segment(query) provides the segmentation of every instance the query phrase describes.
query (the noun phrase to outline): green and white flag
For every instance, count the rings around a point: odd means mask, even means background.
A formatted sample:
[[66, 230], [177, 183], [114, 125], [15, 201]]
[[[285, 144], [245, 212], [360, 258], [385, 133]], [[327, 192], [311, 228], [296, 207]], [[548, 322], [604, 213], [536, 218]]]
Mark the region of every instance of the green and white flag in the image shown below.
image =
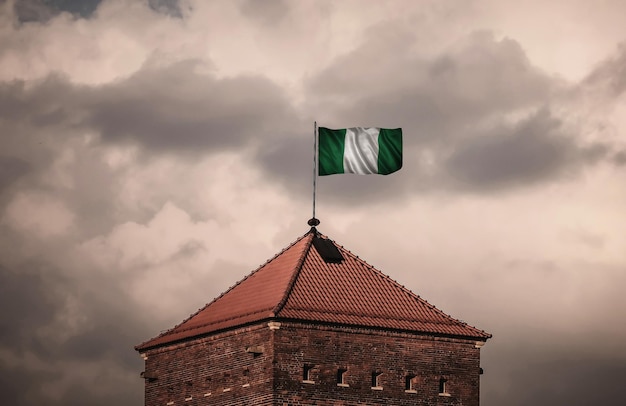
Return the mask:
[[377, 174], [386, 175], [399, 170], [402, 166], [402, 128], [392, 129], [359, 127], [333, 130], [319, 126], [318, 135], [318, 158], [319, 162], [318, 171], [319, 176], [344, 173], [363, 174]]

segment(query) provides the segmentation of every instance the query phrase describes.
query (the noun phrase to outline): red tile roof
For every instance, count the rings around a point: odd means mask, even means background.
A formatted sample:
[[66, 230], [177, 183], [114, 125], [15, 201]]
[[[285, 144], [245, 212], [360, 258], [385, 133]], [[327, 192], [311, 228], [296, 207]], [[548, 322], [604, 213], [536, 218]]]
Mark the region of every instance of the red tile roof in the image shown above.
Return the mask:
[[139, 351], [267, 319], [287, 319], [417, 332], [428, 334], [486, 340], [492, 336], [447, 315], [340, 246], [336, 246], [344, 259], [338, 263], [326, 262], [312, 244], [314, 238], [325, 238], [313, 229], [284, 250], [206, 306], [172, 329], [135, 347]]

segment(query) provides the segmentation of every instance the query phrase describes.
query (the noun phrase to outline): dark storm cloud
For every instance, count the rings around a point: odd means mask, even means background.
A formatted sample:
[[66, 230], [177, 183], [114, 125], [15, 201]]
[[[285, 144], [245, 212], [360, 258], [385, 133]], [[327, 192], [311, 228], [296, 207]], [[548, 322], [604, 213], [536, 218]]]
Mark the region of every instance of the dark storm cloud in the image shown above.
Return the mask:
[[[40, 127], [47, 127], [59, 124], [70, 126], [75, 123], [71, 121], [78, 102], [77, 90], [81, 87], [75, 87], [64, 78], [55, 74], [53, 74], [28, 86], [26, 81], [20, 80], [14, 80], [10, 82], [0, 82], [0, 117], [7, 121], [21, 125], [25, 124]], [[7, 137], [15, 137], [12, 133], [7, 131]]]
[[621, 166], [622, 166], [626, 165], [626, 151], [618, 151], [613, 157], [613, 161], [616, 165]]
[[74, 293], [79, 293], [82, 308], [81, 313], [87, 320], [78, 332], [74, 334], [66, 341], [55, 347], [59, 359], [87, 360], [96, 358], [107, 359], [112, 359], [122, 367], [132, 369], [138, 366], [137, 354], [132, 349], [133, 343], [137, 344], [154, 333], [147, 323], [141, 320], [139, 314], [127, 314], [127, 309], [134, 304], [118, 283], [114, 282], [104, 275], [95, 272], [91, 273], [98, 282], [97, 288], [83, 285], [87, 281], [81, 280]]
[[[3, 135], [2, 140], [3, 154], [0, 158], [0, 208], [9, 202], [18, 190], [9, 186], [19, 184], [22, 189], [41, 188], [52, 193], [78, 216], [80, 227], [76, 230], [83, 236], [109, 228], [112, 211], [111, 200], [115, 193], [117, 173], [104, 162], [100, 151], [88, 147], [80, 140], [86, 130], [81, 121], [80, 102], [83, 98], [84, 87], [73, 85], [63, 78], [56, 75], [51, 75], [41, 81], [29, 83], [18, 81], [0, 84], [0, 131]], [[72, 175], [72, 187], [41, 181], [55, 171], [54, 166], [62, 151], [70, 152], [77, 169]]]
[[14, 405], [33, 406], [43, 404], [50, 405], [50, 401], [40, 392], [42, 387], [48, 382], [54, 379], [57, 375], [54, 371], [42, 371], [32, 370], [22, 365], [14, 367], [9, 367], [3, 364], [2, 360], [0, 360], [0, 391], [3, 397], [3, 402]]
[[[220, 77], [199, 71], [204, 68], [192, 60], [162, 67], [146, 67], [129, 77], [101, 86], [78, 85], [55, 73], [38, 80], [0, 82], [0, 129], [3, 153], [0, 157], [0, 208], [11, 200], [8, 187], [18, 181], [26, 188], [43, 188], [52, 193], [75, 215], [78, 235], [83, 238], [106, 232], [112, 223], [126, 220], [113, 203], [127, 171], [125, 167], [111, 167], [98, 147], [132, 144], [139, 146], [139, 157], [148, 160], [158, 154], [184, 154], [187, 158], [202, 157], [227, 150], [253, 148], [259, 144], [272, 145], [293, 136], [292, 130], [299, 127], [295, 112], [281, 89], [267, 79], [257, 76]], [[62, 151], [68, 153], [75, 171], [71, 176], [71, 186], [42, 184], [42, 179], [57, 171], [54, 167]], [[161, 205], [169, 200], [186, 207], [181, 197], [164, 190]], [[153, 213], [135, 212], [133, 218], [149, 218]], [[92, 138], [87, 145], [84, 140], [86, 133]]]
[[[36, 127], [63, 126], [74, 131], [96, 131], [104, 143], [136, 143], [148, 149], [166, 152], [179, 151], [197, 152], [216, 151], [241, 147], [251, 142], [275, 142], [288, 135], [296, 121], [296, 115], [282, 90], [269, 80], [259, 76], [242, 76], [218, 79], [213, 75], [198, 72], [199, 64], [192, 60], [163, 67], [143, 69], [131, 76], [111, 84], [99, 86], [75, 85], [59, 75], [51, 75], [31, 86], [20, 80], [0, 84], [0, 116]], [[10, 132], [9, 137], [18, 137]]]
[[55, 10], [47, 5], [41, 0], [23, 0], [14, 2], [14, 12], [19, 23], [38, 22], [45, 22], [51, 19], [55, 15], [59, 12]]
[[162, 14], [168, 15], [173, 17], [182, 18], [183, 14], [180, 4], [179, 0], [149, 0], [148, 3], [150, 8]]
[[[512, 39], [496, 40], [490, 33], [477, 32], [460, 41], [446, 52], [430, 59], [414, 57], [410, 49], [415, 40], [412, 34], [398, 28], [367, 39], [359, 47], [338, 59], [308, 82], [308, 96], [314, 111], [320, 111], [324, 120], [320, 125], [339, 128], [353, 126], [404, 127], [404, 167], [400, 172], [384, 179], [346, 175], [322, 179], [319, 186], [328, 188], [327, 194], [338, 202], [349, 203], [364, 199], [374, 201], [385, 198], [387, 192], [392, 191], [398, 196], [408, 196], [410, 191], [454, 191], [487, 192], [560, 179], [565, 174], [577, 173], [576, 168], [597, 162], [609, 153], [606, 145], [579, 146], [576, 139], [579, 134], [567, 133], [559, 119], [550, 112], [551, 96], [567, 89], [560, 79], [548, 76], [530, 63], [520, 45]], [[262, 166], [291, 187], [305, 189], [308, 164], [305, 168], [297, 163], [312, 161], [312, 149], [302, 147], [294, 139], [267, 148], [260, 156]], [[432, 156], [431, 168], [427, 168], [422, 161], [424, 152]], [[510, 114], [523, 117], [516, 120], [506, 119]]]
[[68, 12], [76, 16], [84, 18], [88, 18], [94, 13], [101, 1], [102, 0], [16, 0], [14, 4], [14, 13], [20, 23], [37, 22], [46, 22], [55, 16], [62, 12]]
[[[85, 275], [67, 275], [59, 269], [55, 269], [49, 262], [43, 263], [34, 259], [28, 259], [10, 266], [0, 263], [0, 345], [9, 347], [21, 354], [27, 350], [35, 352], [40, 357], [55, 359], [83, 359], [91, 357], [118, 356], [113, 353], [122, 348], [121, 354], [128, 354], [124, 345], [152, 333], [143, 322], [136, 319], [137, 315], [127, 315], [126, 311], [129, 299], [122, 291], [120, 285], [94, 270], [90, 272], [84, 269]], [[69, 296], [80, 299], [82, 324], [79, 330], [66, 341], [62, 342], [50, 338], [44, 329], [66, 310], [65, 305]], [[128, 363], [127, 356], [119, 356], [119, 362]], [[20, 241], [19, 237], [14, 236], [16, 241]], [[32, 330], [36, 325], [37, 331]]]
[[560, 121], [544, 109], [510, 128], [494, 128], [489, 133], [459, 141], [450, 157], [444, 162], [445, 172], [459, 183], [458, 187], [472, 189], [497, 189], [530, 184], [544, 180], [557, 178], [569, 169], [573, 169], [593, 163], [607, 155], [607, 147], [599, 144], [584, 148], [577, 147], [569, 136], [563, 133]]
[[[84, 404], [85, 400], [94, 405], [103, 405], [112, 400], [116, 400], [118, 404], [135, 404], [141, 402], [141, 397], [132, 384], [119, 385], [123, 377], [108, 377], [104, 365], [113, 366], [121, 370], [137, 371], [137, 384], [142, 385], [138, 374], [141, 368], [141, 360], [132, 349], [132, 343], [136, 343], [153, 333], [140, 316], [127, 311], [133, 305], [118, 283], [92, 270], [83, 267], [84, 274], [75, 274], [71, 278], [62, 271], [38, 260], [27, 260], [11, 266], [0, 265], [0, 351], [9, 351], [19, 362], [15, 362], [0, 356], [0, 390], [13, 404], [28, 405], [44, 404], [55, 405]], [[85, 376], [95, 375], [102, 386], [101, 395], [95, 398], [92, 390], [80, 389], [84, 382], [75, 382], [53, 401], [45, 391], [45, 386], [57, 385], [64, 380], [64, 373], [77, 372], [75, 368], [84, 368]], [[67, 298], [76, 298], [80, 307], [76, 315], [81, 321], [78, 327], [67, 333], [68, 337], [60, 339], [57, 335], [62, 332], [63, 326], [58, 324], [60, 320], [68, 316]], [[77, 390], [88, 397], [76, 397]], [[73, 368], [65, 369], [64, 364], [74, 364]], [[19, 244], [19, 236], [12, 240]], [[2, 230], [4, 236], [8, 230]]]
[[[564, 347], [538, 350], [536, 346], [531, 353], [531, 349], [515, 348], [508, 353], [502, 350], [500, 356], [510, 361], [510, 370], [507, 377], [513, 384], [500, 387], [492, 386], [490, 391], [483, 392], [482, 397], [485, 404], [518, 406], [535, 405], [558, 405], [585, 406], [599, 404], [614, 403], [616, 399], [622, 399], [624, 394], [623, 383], [626, 379], [626, 362], [623, 358], [604, 355], [589, 355], [580, 349], [570, 350], [568, 354], [563, 354]], [[493, 372], [492, 368], [486, 370], [482, 380], [487, 379], [489, 373]], [[568, 343], [561, 343], [567, 349]]]
[[544, 100], [560, 83], [531, 65], [519, 43], [510, 39], [496, 40], [490, 33], [478, 32], [465, 38], [445, 53], [430, 59], [417, 57], [410, 47], [417, 39], [401, 29], [392, 29], [380, 36], [366, 39], [362, 45], [350, 53], [339, 58], [309, 81], [310, 96], [315, 102], [329, 107], [328, 120], [369, 125], [410, 127], [411, 131], [405, 140], [409, 145], [444, 142], [451, 138], [463, 137], [463, 128], [472, 126], [485, 119], [532, 106]]
[[615, 54], [598, 65], [583, 81], [583, 85], [590, 86], [597, 88], [603, 89], [610, 98], [615, 98], [624, 93], [626, 89], [626, 43], [622, 43]]
[[[16, 18], [19, 23], [31, 23], [33, 22], [44, 23], [64, 12], [69, 13], [78, 18], [91, 18], [98, 8], [102, 0], [16, 0], [13, 9]], [[147, 0], [147, 5], [156, 12], [173, 17], [182, 18], [183, 14], [179, 0]]]
[[121, 219], [115, 217], [123, 216], [115, 206], [115, 196], [118, 192], [120, 187], [119, 177], [124, 175], [126, 171], [111, 169], [103, 160], [96, 150], [87, 149], [77, 151], [74, 164], [75, 170], [73, 177], [73, 188], [69, 190], [59, 190], [58, 195], [63, 198], [67, 205], [74, 214], [78, 220], [77, 235], [83, 238], [108, 231], [112, 223]]
[[54, 305], [58, 298], [47, 288], [51, 283], [47, 279], [55, 279], [55, 276], [41, 272], [37, 269], [41, 264], [25, 264], [19, 269], [10, 270], [4, 264], [0, 263], [0, 346], [8, 346], [21, 352], [27, 348], [37, 347], [41, 348], [42, 342], [37, 343], [38, 338], [32, 334], [32, 327], [46, 325], [55, 315]]
[[251, 141], [272, 142], [285, 135], [284, 123], [293, 122], [295, 114], [281, 89], [269, 80], [259, 76], [242, 76], [218, 79], [209, 74], [198, 73], [196, 62], [188, 61], [157, 69], [146, 68], [125, 80], [98, 88], [91, 88], [85, 110], [86, 115], [85, 124], [99, 131], [104, 142], [115, 142], [132, 141], [154, 150], [170, 151], [174, 150], [183, 151], [221, 150], [228, 148], [240, 147]]
[[240, 7], [242, 14], [254, 21], [256, 21], [266, 25], [275, 25], [283, 20], [289, 13], [289, 6], [285, 0], [268, 0], [261, 2], [254, 0], [244, 0]]
[[[411, 129], [404, 138], [407, 145], [422, 145], [426, 142], [437, 144], [466, 136], [466, 129], [470, 128], [484, 120], [541, 103], [558, 84], [551, 78], [531, 65], [519, 44], [511, 39], [496, 40], [491, 34], [483, 32], [474, 33], [461, 41], [445, 53], [430, 59], [415, 57], [410, 48], [412, 37], [405, 33], [399, 32], [383, 41], [384, 38], [366, 42], [351, 53], [340, 58], [314, 78], [310, 84], [311, 97], [320, 99], [336, 108], [331, 116], [350, 122], [381, 123], [380, 126], [400, 125]], [[349, 66], [372, 66], [356, 73]]]
[[2, 195], [3, 190], [13, 183], [17, 181], [20, 177], [28, 172], [31, 166], [25, 161], [21, 159], [10, 156], [6, 156], [0, 155], [0, 195]]

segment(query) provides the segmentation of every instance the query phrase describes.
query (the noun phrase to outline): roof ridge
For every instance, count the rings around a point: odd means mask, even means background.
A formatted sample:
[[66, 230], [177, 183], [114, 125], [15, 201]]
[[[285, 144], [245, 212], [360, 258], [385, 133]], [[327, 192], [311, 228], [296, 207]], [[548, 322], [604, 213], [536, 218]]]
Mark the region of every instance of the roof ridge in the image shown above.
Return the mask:
[[306, 246], [297, 262], [294, 272], [286, 288], [283, 296], [279, 302], [271, 312], [271, 316], [275, 316], [285, 305], [301, 272], [305, 259], [309, 253], [314, 237], [318, 234], [317, 230], [313, 226], [309, 232], [308, 232], [297, 241], [299, 241], [307, 235], [312, 234], [312, 236]]
[[[471, 325], [448, 314], [427, 301], [427, 300], [418, 295], [372, 265], [353, 253], [342, 245], [339, 246], [341, 250], [346, 253], [357, 261], [366, 266], [366, 268], [373, 272], [377, 277], [385, 279], [392, 283], [392, 284], [410, 298], [422, 303], [432, 310], [436, 312], [440, 315], [449, 320], [454, 324], [460, 324], [482, 333], [488, 336], [489, 339], [492, 335], [483, 330]], [[336, 245], [338, 245], [334, 240], [330, 239]]]

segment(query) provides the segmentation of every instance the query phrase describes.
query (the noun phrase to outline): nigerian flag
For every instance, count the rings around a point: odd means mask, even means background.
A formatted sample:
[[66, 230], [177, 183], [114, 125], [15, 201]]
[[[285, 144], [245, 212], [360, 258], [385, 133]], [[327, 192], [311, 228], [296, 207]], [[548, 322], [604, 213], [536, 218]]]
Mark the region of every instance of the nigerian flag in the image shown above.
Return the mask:
[[319, 168], [318, 172], [320, 176], [345, 173], [362, 174], [377, 174], [386, 175], [399, 170], [402, 166], [402, 128], [392, 129], [358, 127], [334, 130], [319, 126], [318, 151]]

